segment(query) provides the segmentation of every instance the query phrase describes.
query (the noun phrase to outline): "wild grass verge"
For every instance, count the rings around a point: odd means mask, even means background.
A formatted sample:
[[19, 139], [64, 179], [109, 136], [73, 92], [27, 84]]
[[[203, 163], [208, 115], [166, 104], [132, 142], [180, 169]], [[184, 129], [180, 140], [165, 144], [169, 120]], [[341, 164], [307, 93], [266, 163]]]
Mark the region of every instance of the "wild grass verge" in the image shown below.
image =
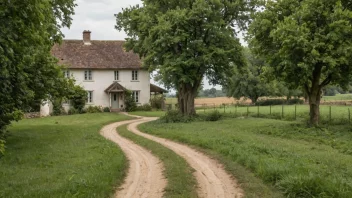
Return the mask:
[[166, 186], [164, 197], [171, 198], [188, 198], [197, 197], [196, 188], [196, 182], [192, 174], [193, 170], [182, 157], [179, 156], [171, 150], [165, 147], [160, 144], [137, 135], [133, 133], [128, 131], [127, 125], [125, 125], [117, 128], [118, 133], [124, 137], [129, 139], [145, 148], [149, 150], [162, 161], [165, 167], [164, 174], [168, 181], [167, 188]]

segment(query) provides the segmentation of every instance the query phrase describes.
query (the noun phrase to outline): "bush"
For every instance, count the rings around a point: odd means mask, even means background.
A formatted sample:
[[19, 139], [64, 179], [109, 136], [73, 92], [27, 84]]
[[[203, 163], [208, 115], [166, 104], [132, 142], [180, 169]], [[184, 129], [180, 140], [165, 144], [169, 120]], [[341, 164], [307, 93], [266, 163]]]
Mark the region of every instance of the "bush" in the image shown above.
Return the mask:
[[110, 108], [108, 107], [104, 107], [103, 110], [103, 112], [111, 112]]
[[72, 93], [68, 98], [71, 102], [72, 106], [76, 109], [81, 113], [85, 106], [87, 99], [87, 92], [81, 87], [77, 85], [75, 85]]
[[305, 101], [297, 98], [295, 99], [291, 99], [287, 100], [281, 99], [272, 99], [260, 100], [255, 103], [256, 106], [263, 106], [278, 105], [282, 105], [289, 104], [287, 105], [299, 104], [303, 104], [304, 102]]
[[68, 112], [69, 115], [79, 114], [80, 112], [80, 111], [72, 107], [72, 108], [69, 109]]
[[221, 115], [219, 111], [215, 110], [210, 113], [206, 115], [205, 120], [208, 121], [216, 121], [220, 119], [222, 115]]
[[152, 108], [157, 109], [162, 109], [163, 107], [163, 106], [165, 99], [163, 95], [161, 94], [157, 95], [153, 95], [150, 99], [150, 103]]
[[130, 90], [126, 90], [128, 91], [125, 91], [125, 109], [127, 112], [131, 112], [136, 110], [137, 106], [135, 101], [134, 100], [132, 96], [132, 92]]
[[288, 105], [299, 104], [303, 104], [304, 102], [304, 100], [297, 98], [293, 99], [289, 99], [287, 102]]
[[135, 110], [140, 111], [151, 111], [152, 110], [152, 106], [149, 104], [144, 104], [135, 108], [137, 109]]
[[101, 107], [95, 106], [90, 106], [85, 109], [87, 113], [101, 113], [102, 111]]
[[169, 110], [164, 116], [159, 119], [162, 122], [169, 123], [173, 123], [188, 122], [192, 121], [192, 117], [188, 116], [185, 116], [177, 110]]

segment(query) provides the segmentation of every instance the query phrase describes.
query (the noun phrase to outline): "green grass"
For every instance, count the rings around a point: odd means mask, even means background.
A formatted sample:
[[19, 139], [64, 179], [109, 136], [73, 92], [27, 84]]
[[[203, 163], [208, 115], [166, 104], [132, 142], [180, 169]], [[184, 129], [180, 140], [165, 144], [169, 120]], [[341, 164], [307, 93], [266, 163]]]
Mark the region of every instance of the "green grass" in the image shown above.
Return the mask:
[[[250, 119], [225, 119], [217, 122], [165, 123], [154, 122], [141, 125], [140, 129], [148, 133], [196, 146], [218, 157], [241, 183], [247, 197], [273, 197], [278, 196], [275, 190], [270, 191], [270, 184], [288, 197], [352, 197], [352, 158], [351, 154], [333, 146], [330, 142], [335, 142], [340, 145], [344, 138], [346, 148], [351, 148], [352, 137], [349, 126], [324, 129], [306, 128], [298, 123], [278, 120], [248, 118]], [[249, 170], [269, 187], [266, 188], [264, 184], [257, 181], [246, 172], [236, 171], [236, 166], [240, 171], [242, 166]], [[328, 130], [324, 136], [320, 134], [322, 130]]]
[[164, 197], [170, 198], [174, 197], [175, 198], [186, 198], [197, 197], [196, 188], [196, 182], [192, 174], [193, 170], [182, 157], [179, 156], [171, 150], [165, 147], [160, 144], [137, 135], [133, 133], [128, 131], [126, 125], [125, 125], [118, 128], [117, 130], [119, 134], [148, 149], [163, 162], [165, 169], [164, 174], [168, 181], [165, 191]]
[[164, 116], [166, 112], [164, 111], [137, 111], [133, 112], [128, 112], [129, 114], [134, 115], [142, 116], [147, 117], [159, 117]]
[[14, 124], [9, 128], [10, 134], [7, 140], [7, 149], [4, 157], [0, 159], [0, 197], [108, 197], [114, 193], [115, 189], [123, 180], [127, 165], [127, 161], [121, 150], [113, 143], [102, 137], [99, 132], [103, 125], [113, 122], [130, 119], [130, 117], [111, 113], [101, 113], [97, 114], [88, 114], [52, 117], [35, 119], [26, 119]]
[[334, 96], [323, 96], [322, 101], [326, 101], [337, 100], [335, 101], [342, 100], [352, 100], [352, 94], [337, 94]]
[[[247, 109], [248, 107], [249, 116], [258, 117], [258, 109], [259, 111], [259, 117], [271, 118], [287, 120], [308, 120], [309, 116], [309, 105], [278, 105], [276, 106], [247, 106], [249, 107], [243, 106], [225, 106], [225, 110], [223, 106], [214, 108], [198, 109], [197, 112], [200, 113], [206, 112], [206, 113], [214, 111], [214, 109], [219, 111], [221, 113], [231, 114], [236, 117], [240, 116], [247, 117]], [[333, 106], [321, 105], [320, 108], [320, 115], [321, 123], [325, 124], [326, 123], [330, 123], [330, 107], [331, 109], [331, 124], [344, 124], [349, 123], [349, 108], [352, 112], [352, 106], [336, 106], [338, 105]]]

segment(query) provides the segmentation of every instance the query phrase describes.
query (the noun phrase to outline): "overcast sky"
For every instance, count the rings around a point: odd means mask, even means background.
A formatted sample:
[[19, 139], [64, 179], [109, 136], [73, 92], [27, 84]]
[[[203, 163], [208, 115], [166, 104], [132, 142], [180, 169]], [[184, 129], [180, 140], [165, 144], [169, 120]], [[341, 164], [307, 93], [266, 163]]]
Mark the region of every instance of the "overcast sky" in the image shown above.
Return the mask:
[[[114, 15], [122, 11], [122, 8], [128, 7], [131, 5], [141, 4], [141, 0], [76, 0], [77, 7], [75, 9], [75, 14], [73, 18], [72, 24], [70, 29], [66, 28], [62, 30], [65, 35], [65, 39], [82, 39], [82, 32], [85, 30], [91, 30], [91, 40], [124, 40], [126, 37], [126, 33], [117, 31], [114, 27], [116, 22]], [[208, 89], [212, 87], [206, 81], [203, 88]], [[216, 89], [221, 89], [218, 85]]]

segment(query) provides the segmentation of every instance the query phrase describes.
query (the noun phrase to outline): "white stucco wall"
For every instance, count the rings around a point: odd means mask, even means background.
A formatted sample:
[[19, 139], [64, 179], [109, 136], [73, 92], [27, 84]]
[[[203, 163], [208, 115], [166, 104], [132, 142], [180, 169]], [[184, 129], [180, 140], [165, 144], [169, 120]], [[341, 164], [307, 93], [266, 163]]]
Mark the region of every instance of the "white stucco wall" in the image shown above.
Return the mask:
[[[76, 84], [81, 85], [85, 90], [89, 91], [93, 91], [93, 103], [88, 103], [87, 105], [101, 106], [105, 107], [109, 107], [110, 103], [110, 99], [108, 94], [103, 91], [110, 86], [114, 81], [114, 70], [92, 70], [92, 81], [84, 81], [84, 69], [70, 69], [70, 75], [76, 80]], [[148, 71], [142, 70], [138, 70], [138, 81], [132, 81], [132, 70], [119, 70], [119, 79], [117, 82], [126, 88], [133, 91], [140, 91], [139, 101], [138, 105], [142, 104], [149, 103], [150, 97], [150, 75]], [[119, 105], [123, 104], [121, 99], [119, 96]]]
[[49, 101], [45, 101], [40, 107], [40, 116], [43, 117], [50, 116], [50, 115], [53, 111], [53, 106], [51, 102]]

